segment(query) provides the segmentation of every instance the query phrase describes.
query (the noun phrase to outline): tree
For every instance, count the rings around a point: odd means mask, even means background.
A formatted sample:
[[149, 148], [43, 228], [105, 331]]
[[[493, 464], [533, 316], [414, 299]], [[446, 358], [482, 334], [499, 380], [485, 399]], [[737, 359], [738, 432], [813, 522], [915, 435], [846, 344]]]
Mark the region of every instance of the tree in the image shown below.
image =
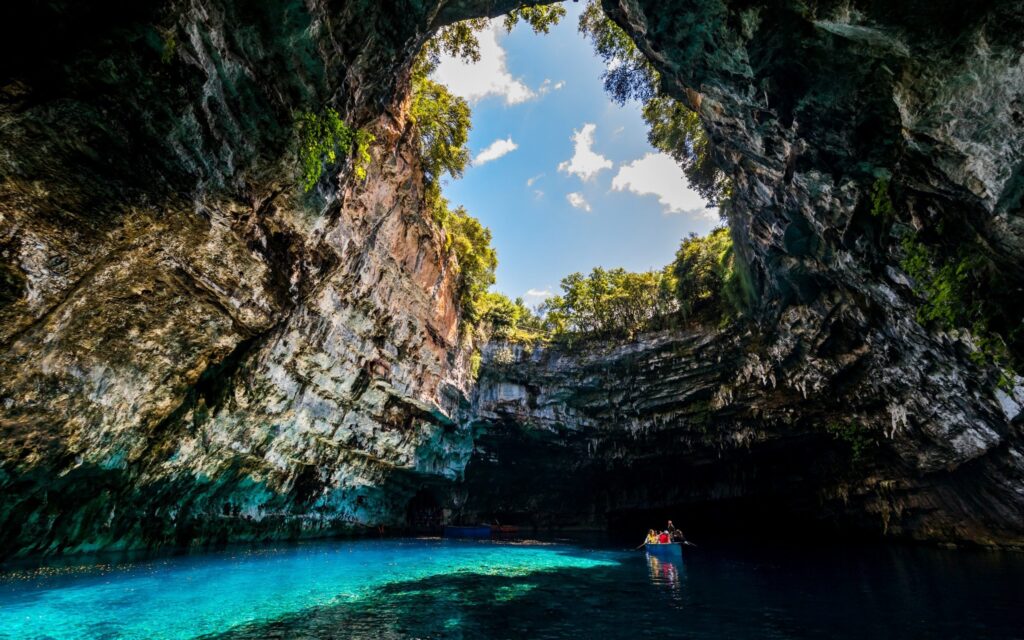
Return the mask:
[[671, 267], [675, 280], [675, 291], [681, 314], [686, 318], [699, 315], [728, 319], [746, 312], [753, 300], [753, 288], [744, 266], [736, 258], [729, 229], [725, 227], [720, 227], [703, 237], [692, 234], [683, 240]]
[[[497, 257], [491, 243], [491, 232], [461, 206], [453, 210], [441, 194], [440, 181], [445, 173], [455, 179], [461, 176], [471, 160], [466, 146], [471, 125], [471, 111], [465, 100], [453, 95], [445, 86], [430, 79], [443, 53], [474, 62], [481, 58], [476, 33], [489, 26], [489, 20], [481, 18], [461, 22], [441, 28], [425, 45], [414, 61], [411, 76], [413, 94], [410, 109], [410, 119], [420, 138], [419, 152], [425, 179], [425, 206], [434, 221], [444, 230], [448, 249], [454, 252], [459, 266], [459, 302], [463, 319], [473, 327], [483, 321], [489, 312], [491, 322], [504, 322], [514, 330], [529, 312], [521, 302], [507, 304], [487, 292], [494, 282]], [[521, 20], [530, 24], [534, 31], [546, 33], [566, 12], [560, 4], [540, 7], [521, 7], [510, 12], [505, 19], [505, 28], [510, 30]], [[534, 315], [531, 322], [539, 324]]]
[[606, 69], [603, 74], [604, 86], [613, 99], [622, 104], [633, 98], [643, 103], [655, 96], [660, 79], [658, 73], [639, 50], [628, 34], [606, 16], [598, 0], [590, 0], [579, 18], [579, 31], [590, 38], [597, 53], [605, 63]]
[[728, 198], [730, 186], [724, 174], [715, 165], [712, 158], [712, 147], [697, 113], [667, 95], [659, 94], [646, 101], [643, 107], [643, 116], [649, 127], [648, 139], [652, 146], [672, 156], [680, 165], [690, 185], [711, 205], [718, 205]]
[[455, 178], [460, 177], [470, 161], [470, 153], [466, 146], [471, 125], [470, 109], [465, 100], [450, 93], [444, 85], [425, 78], [416, 80], [410, 112], [410, 116], [419, 133], [421, 145], [421, 156], [424, 172], [428, 180], [436, 185], [445, 172]]
[[620, 268], [608, 270], [597, 266], [588, 276], [576, 272], [563, 279], [560, 285], [563, 293], [548, 300], [544, 306], [546, 326], [555, 334], [619, 335], [630, 336], [640, 331], [652, 328], [657, 320], [673, 312], [676, 306], [672, 291], [664, 286], [665, 270], [633, 273]]
[[514, 342], [533, 342], [546, 337], [543, 322], [533, 311], [526, 306], [522, 298], [517, 298], [513, 301], [503, 294], [495, 292], [490, 292], [481, 297], [479, 305], [481, 322], [489, 327], [491, 337]]

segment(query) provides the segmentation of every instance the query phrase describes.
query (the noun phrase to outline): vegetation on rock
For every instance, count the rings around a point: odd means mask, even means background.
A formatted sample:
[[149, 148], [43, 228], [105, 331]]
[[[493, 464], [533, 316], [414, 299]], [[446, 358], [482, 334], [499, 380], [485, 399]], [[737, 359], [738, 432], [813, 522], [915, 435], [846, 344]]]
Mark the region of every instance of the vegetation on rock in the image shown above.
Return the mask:
[[731, 236], [728, 227], [719, 227], [703, 237], [692, 234], [684, 239], [671, 267], [675, 282], [675, 290], [680, 312], [686, 318], [697, 315], [727, 320], [741, 315], [749, 310], [754, 296], [754, 288], [746, 270], [736, 257]]
[[1005, 306], [991, 300], [989, 292], [1003, 290], [1000, 283], [1001, 271], [972, 243], [960, 244], [956, 249], [945, 253], [940, 249], [927, 246], [915, 235], [906, 235], [901, 242], [902, 255], [901, 266], [914, 282], [914, 290], [921, 297], [916, 319], [923, 325], [942, 330], [965, 329], [970, 330], [976, 350], [972, 356], [978, 364], [991, 363], [1003, 369], [1000, 385], [1006, 387], [1021, 364], [1010, 348], [1024, 341], [1024, 323], [1017, 319], [1007, 317]]
[[481, 321], [489, 328], [490, 337], [511, 342], [530, 344], [547, 339], [548, 335], [543, 319], [531, 309], [526, 306], [522, 298], [510, 299], [501, 293], [489, 292], [482, 297], [479, 308]]
[[[900, 267], [912, 279], [914, 292], [918, 297], [916, 319], [922, 326], [943, 331], [966, 330], [975, 348], [971, 358], [979, 365], [992, 364], [1001, 370], [999, 385], [1005, 387], [1012, 386], [1011, 379], [1024, 363], [1021, 354], [1024, 349], [1024, 324], [1011, 305], [1006, 305], [1004, 300], [993, 300], [992, 292], [1006, 290], [1005, 271], [992, 259], [992, 252], [987, 249], [974, 231], [946, 219], [915, 232], [897, 224], [894, 233], [899, 238]], [[892, 196], [891, 180], [886, 176], [875, 180], [870, 189], [871, 215], [891, 222], [899, 217]]]
[[872, 204], [871, 213], [873, 216], [888, 219], [893, 217], [895, 210], [889, 193], [890, 183], [890, 179], [882, 177], [876, 180], [872, 186], [871, 199]]
[[851, 457], [854, 464], [859, 463], [871, 448], [879, 445], [876, 435], [853, 420], [845, 422], [835, 421], [830, 422], [825, 425], [825, 430], [837, 440], [844, 442], [850, 447]]
[[465, 100], [450, 93], [444, 85], [424, 77], [415, 79], [410, 117], [418, 132], [420, 139], [420, 155], [425, 175], [430, 185], [439, 192], [439, 180], [446, 173], [455, 179], [461, 176], [470, 160], [469, 150], [466, 146], [471, 125], [471, 111]]
[[298, 120], [299, 132], [299, 147], [298, 154], [303, 189], [307, 192], [313, 189], [323, 174], [325, 163], [329, 164], [335, 162], [339, 155], [346, 156], [355, 149], [354, 175], [361, 180], [366, 178], [366, 170], [370, 161], [369, 147], [375, 139], [373, 135], [362, 129], [355, 129], [345, 124], [336, 110], [328, 107], [320, 114], [309, 112], [302, 114]]

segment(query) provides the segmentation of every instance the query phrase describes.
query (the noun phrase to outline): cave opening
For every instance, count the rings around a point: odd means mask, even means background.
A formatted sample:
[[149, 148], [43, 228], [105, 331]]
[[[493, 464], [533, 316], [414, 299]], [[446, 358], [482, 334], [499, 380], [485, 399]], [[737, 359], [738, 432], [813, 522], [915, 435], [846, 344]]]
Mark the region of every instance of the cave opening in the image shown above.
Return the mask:
[[[600, 1], [519, 8], [500, 18], [469, 20], [440, 28], [413, 63], [410, 113], [421, 133], [426, 209], [451, 238], [464, 278], [460, 295], [464, 330], [477, 341], [473, 375], [485, 379], [536, 348], [587, 349], [587, 345], [626, 345], [658, 332], [740, 326], [755, 303], [755, 277], [735, 250], [728, 222], [729, 179], [715, 166], [715, 149], [692, 105], [666, 94], [658, 73], [628, 35], [604, 13]], [[682, 484], [671, 441], [660, 435], [638, 446], [651, 469], [591, 469], [576, 459], [583, 439], [562, 424], [540, 425], [499, 416], [477, 440], [451, 521], [501, 523], [532, 529], [607, 528], [614, 533], [646, 511], [626, 506], [617, 482], [635, 485], [624, 491], [650, 492], [659, 483]], [[685, 401], [682, 413], [667, 419], [708, 432], [714, 429], [708, 408], [712, 398], [704, 392]], [[624, 427], [617, 400], [610, 399], [601, 420], [611, 430]], [[536, 411], [541, 389], [524, 383], [527, 407]], [[649, 505], [672, 503], [656, 496]], [[638, 378], [626, 371], [625, 385]], [[722, 360], [720, 352], [700, 356]], [[739, 519], [739, 508], [724, 509]]]

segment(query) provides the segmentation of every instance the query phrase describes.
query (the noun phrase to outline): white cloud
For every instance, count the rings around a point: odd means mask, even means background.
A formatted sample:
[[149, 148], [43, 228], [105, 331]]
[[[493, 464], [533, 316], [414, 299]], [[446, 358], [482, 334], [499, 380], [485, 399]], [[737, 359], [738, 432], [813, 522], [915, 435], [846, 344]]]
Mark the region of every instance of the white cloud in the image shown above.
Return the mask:
[[564, 87], [565, 83], [564, 81], [559, 81], [553, 83], [551, 79], [545, 79], [540, 86], [537, 91], [540, 95], [544, 95], [552, 91], [556, 91], [560, 90]]
[[517, 149], [518, 145], [512, 140], [511, 136], [505, 139], [497, 139], [479, 153], [473, 160], [474, 164], [481, 165], [491, 161], [500, 158]]
[[656, 195], [666, 213], [690, 213], [712, 218], [718, 218], [713, 210], [706, 208], [706, 202], [697, 192], [690, 188], [681, 168], [671, 157], [664, 153], [650, 153], [628, 164], [622, 165], [612, 181], [612, 189], [619, 191], [627, 190], [640, 195]]
[[574, 143], [574, 153], [571, 159], [558, 164], [559, 171], [577, 175], [581, 179], [585, 181], [589, 180], [602, 170], [613, 166], [611, 161], [592, 150], [596, 125], [592, 123], [585, 123], [580, 130], [575, 130], [572, 139]]
[[536, 303], [544, 300], [552, 296], [553, 293], [550, 287], [543, 289], [530, 289], [522, 296], [529, 302]]
[[542, 173], [532, 177], [528, 179], [526, 183], [527, 187], [532, 187], [538, 180], [542, 178], [545, 174]]
[[544, 191], [537, 189], [539, 190], [534, 190], [534, 195], [536, 199], [540, 199], [541, 198], [545, 195]]
[[481, 54], [479, 62], [467, 62], [446, 54], [441, 56], [440, 64], [433, 75], [433, 79], [447, 86], [451, 92], [472, 102], [491, 95], [502, 96], [508, 105], [521, 103], [536, 97], [536, 93], [520, 80], [512, 77], [507, 67], [505, 50], [500, 46], [498, 39], [499, 32], [503, 32], [500, 19], [491, 20], [489, 28], [477, 34]]
[[570, 192], [566, 197], [571, 206], [589, 212], [591, 211], [591, 207], [580, 192]]

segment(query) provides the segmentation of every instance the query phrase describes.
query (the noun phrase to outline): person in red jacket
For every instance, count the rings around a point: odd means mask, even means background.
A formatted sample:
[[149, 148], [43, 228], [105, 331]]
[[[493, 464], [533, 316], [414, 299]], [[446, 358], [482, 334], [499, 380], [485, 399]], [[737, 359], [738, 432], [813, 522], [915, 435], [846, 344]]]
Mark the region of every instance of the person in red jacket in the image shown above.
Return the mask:
[[658, 541], [661, 544], [668, 544], [670, 541], [670, 537], [667, 531], [663, 531], [659, 536]]

